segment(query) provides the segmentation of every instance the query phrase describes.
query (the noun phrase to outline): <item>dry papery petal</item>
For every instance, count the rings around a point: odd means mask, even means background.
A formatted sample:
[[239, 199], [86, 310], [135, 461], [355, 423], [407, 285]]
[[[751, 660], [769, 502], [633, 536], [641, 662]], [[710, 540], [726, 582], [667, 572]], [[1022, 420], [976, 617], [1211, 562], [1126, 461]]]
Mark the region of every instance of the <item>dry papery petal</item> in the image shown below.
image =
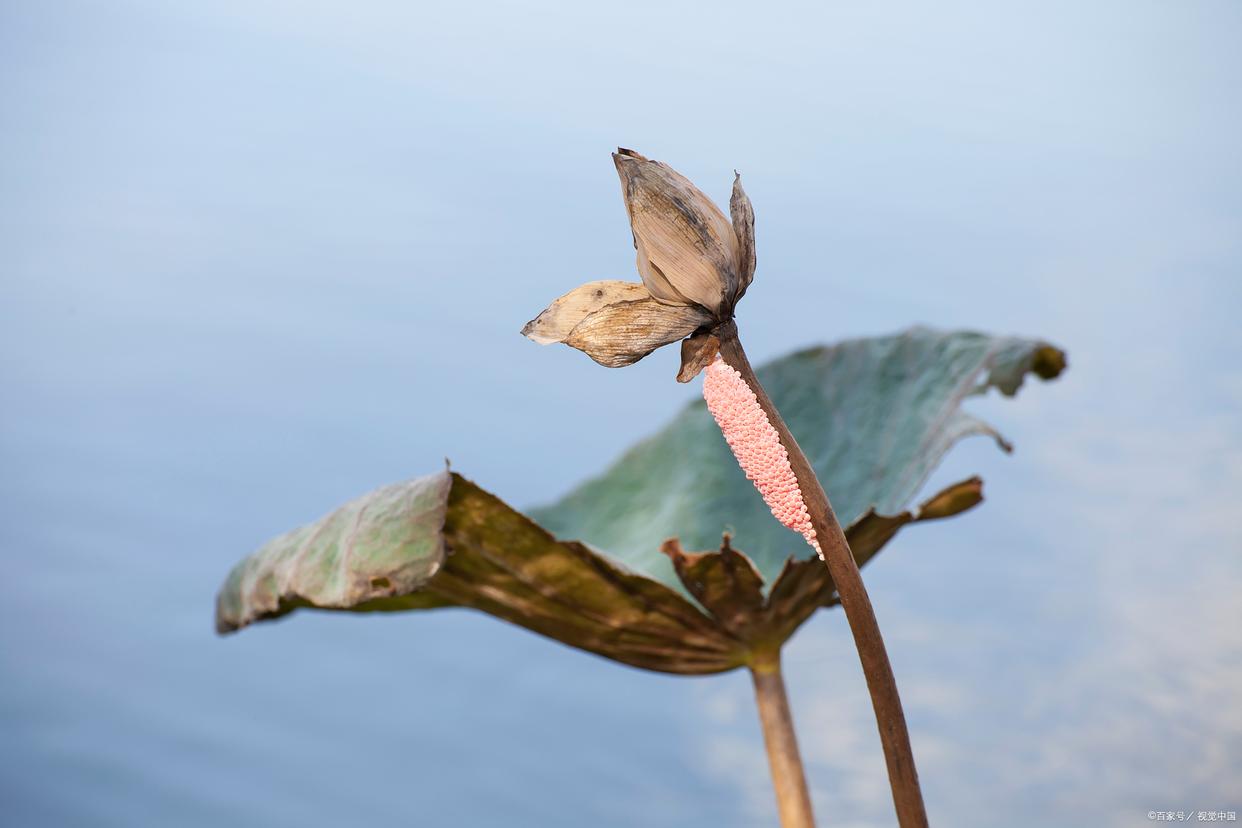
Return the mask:
[[600, 280], [586, 283], [558, 298], [534, 319], [525, 325], [521, 333], [539, 344], [563, 342], [573, 329], [589, 315], [609, 305], [619, 302], [640, 300], [650, 298], [650, 292], [641, 284], [617, 280]]
[[693, 300], [684, 295], [675, 288], [662, 271], [653, 264], [650, 260], [648, 252], [642, 240], [635, 234], [634, 243], [636, 251], [636, 266], [643, 284], [649, 291], [652, 297], [666, 304], [684, 305], [695, 304]]
[[[624, 150], [613, 155], [622, 184], [622, 189], [637, 247], [646, 254], [651, 269], [639, 265], [640, 273], [654, 297], [666, 301], [689, 300], [717, 313], [733, 299], [739, 284], [737, 237], [730, 222], [713, 202], [687, 179], [666, 165]], [[661, 278], [650, 281], [652, 268]], [[671, 296], [664, 282], [673, 289]]]
[[651, 297], [639, 300], [615, 303], [588, 316], [572, 330], [565, 343], [586, 353], [598, 363], [607, 367], [621, 367], [634, 363], [659, 347], [683, 338], [711, 320], [711, 315], [696, 305], [664, 305]]
[[741, 184], [740, 174], [736, 173], [730, 203], [730, 209], [733, 227], [738, 242], [739, 282], [736, 294], [733, 298], [734, 302], [741, 297], [752, 282], [756, 266], [753, 207]]

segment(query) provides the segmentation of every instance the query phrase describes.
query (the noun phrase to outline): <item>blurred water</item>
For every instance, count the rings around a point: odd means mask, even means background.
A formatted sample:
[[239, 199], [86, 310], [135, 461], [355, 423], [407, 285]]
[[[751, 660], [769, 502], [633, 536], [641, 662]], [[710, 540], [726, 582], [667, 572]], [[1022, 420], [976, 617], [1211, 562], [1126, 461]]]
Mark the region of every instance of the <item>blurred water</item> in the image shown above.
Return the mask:
[[[520, 507], [551, 499], [667, 418], [697, 390], [673, 384], [674, 353], [608, 372], [566, 348], [536, 348], [516, 331], [551, 298], [589, 278], [633, 278], [632, 251], [608, 150], [620, 143], [673, 163], [722, 201], [738, 166], [757, 209], [761, 270], [739, 313], [752, 356], [919, 323], [1045, 336], [1069, 349], [1072, 369], [1060, 382], [977, 404], [1019, 447], [1008, 459], [981, 440], [962, 446], [932, 484], [982, 471], [989, 501], [969, 517], [909, 531], [867, 571], [905, 695], [933, 821], [947, 825], [1143, 824], [1148, 810], [1242, 808], [1242, 619], [1237, 496], [1242, 487], [1242, 334], [1239, 9], [1230, 3], [944, 4], [928, 7], [634, 5], [622, 9], [539, 2], [518, 4], [8, 3], [0, 12], [0, 372], [4, 404], [0, 422], [0, 797], [11, 825], [334, 825], [384, 821], [436, 825], [770, 825], [776, 822], [745, 676], [680, 680], [630, 671], [466, 611], [374, 618], [305, 614], [221, 641], [210, 633], [213, 593], [231, 564], [264, 540], [380, 484], [453, 465]], [[793, 641], [787, 670], [823, 824], [891, 825], [877, 742], [842, 617], [825, 612]]]

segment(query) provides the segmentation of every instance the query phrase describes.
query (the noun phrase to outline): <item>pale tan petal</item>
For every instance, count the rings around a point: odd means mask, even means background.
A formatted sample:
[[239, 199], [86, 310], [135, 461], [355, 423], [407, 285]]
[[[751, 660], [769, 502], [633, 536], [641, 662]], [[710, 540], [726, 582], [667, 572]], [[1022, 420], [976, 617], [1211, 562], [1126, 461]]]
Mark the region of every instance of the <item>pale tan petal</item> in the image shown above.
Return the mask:
[[639, 300], [649, 298], [651, 293], [642, 284], [617, 280], [600, 280], [586, 283], [555, 300], [550, 306], [525, 325], [521, 333], [541, 345], [564, 341], [575, 326], [592, 313], [617, 302]]
[[729, 304], [739, 285], [737, 237], [730, 222], [716, 205], [686, 178], [664, 164], [646, 159], [631, 151], [623, 150], [613, 155], [618, 172], [637, 248], [645, 249], [650, 268], [640, 267], [640, 273], [654, 296], [664, 299], [667, 291], [650, 275], [657, 271], [678, 294], [716, 313]]
[[620, 367], [634, 363], [659, 347], [686, 337], [699, 327], [712, 321], [711, 314], [696, 305], [672, 305], [660, 303], [653, 298], [616, 303], [589, 315], [564, 339], [565, 343], [584, 352], [598, 363], [607, 367]]
[[738, 243], [738, 268], [739, 282], [734, 302], [743, 295], [753, 279], [756, 263], [754, 228], [754, 214], [752, 205], [741, 184], [740, 174], [736, 173], [730, 203], [730, 208], [733, 227]]
[[636, 252], [636, 265], [643, 283], [657, 301], [667, 304], [687, 305], [694, 302], [679, 292], [669, 281], [662, 271], [651, 262], [646, 248], [641, 239], [635, 236], [634, 241]]

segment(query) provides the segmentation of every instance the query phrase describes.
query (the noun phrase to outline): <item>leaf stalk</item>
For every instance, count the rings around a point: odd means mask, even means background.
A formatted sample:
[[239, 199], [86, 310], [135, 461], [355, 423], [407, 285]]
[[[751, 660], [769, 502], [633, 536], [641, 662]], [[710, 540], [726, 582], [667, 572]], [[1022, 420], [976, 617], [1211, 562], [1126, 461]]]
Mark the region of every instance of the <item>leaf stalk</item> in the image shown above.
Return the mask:
[[777, 801], [781, 828], [815, 828], [813, 812], [781, 668], [778, 649], [774, 656], [763, 662], [751, 663], [750, 669]]

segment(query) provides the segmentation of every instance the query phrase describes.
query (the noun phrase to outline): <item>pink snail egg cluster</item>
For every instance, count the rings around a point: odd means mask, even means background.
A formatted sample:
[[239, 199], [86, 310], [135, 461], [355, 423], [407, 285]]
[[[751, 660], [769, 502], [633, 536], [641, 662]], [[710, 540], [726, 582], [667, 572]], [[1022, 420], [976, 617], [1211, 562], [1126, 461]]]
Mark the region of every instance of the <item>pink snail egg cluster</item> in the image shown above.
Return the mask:
[[791, 466], [786, 449], [780, 442], [778, 434], [762, 409], [756, 396], [737, 371], [718, 356], [704, 371], [703, 395], [707, 405], [746, 476], [754, 484], [775, 517], [783, 525], [801, 534], [816, 551], [820, 552], [805, 503]]

